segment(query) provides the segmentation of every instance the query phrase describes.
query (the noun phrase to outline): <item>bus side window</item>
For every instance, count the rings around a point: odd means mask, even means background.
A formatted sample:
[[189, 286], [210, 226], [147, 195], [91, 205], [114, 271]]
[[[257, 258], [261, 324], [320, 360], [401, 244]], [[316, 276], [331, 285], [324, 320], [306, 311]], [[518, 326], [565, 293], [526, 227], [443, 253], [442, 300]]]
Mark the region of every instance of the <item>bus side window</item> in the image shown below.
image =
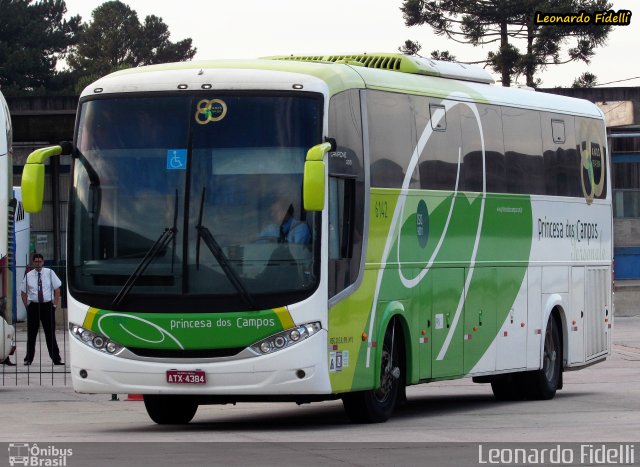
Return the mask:
[[505, 170], [507, 185], [507, 192], [515, 194], [545, 194], [544, 166], [542, 152], [541, 113], [532, 110], [502, 107], [502, 121], [504, 134], [505, 156]]
[[[329, 257], [328, 272], [328, 297], [331, 298], [346, 290], [345, 295], [354, 290], [364, 267], [363, 256], [363, 234], [365, 210], [365, 167], [363, 143], [363, 132], [361, 116], [361, 103], [359, 91], [353, 90], [340, 93], [331, 98], [329, 109], [329, 136], [335, 139], [337, 143], [336, 149], [328, 154], [328, 213], [329, 217], [328, 228]], [[395, 163], [385, 158], [384, 162]]]
[[419, 139], [429, 128], [433, 130], [421, 151], [418, 166], [412, 178], [417, 180], [421, 189], [454, 191], [456, 187], [456, 182], [462, 173], [462, 162], [459, 158], [461, 144], [460, 115], [459, 106], [454, 106], [445, 112], [445, 106], [428, 102], [428, 98], [412, 96], [412, 106], [415, 110], [415, 119], [418, 137]]
[[575, 120], [573, 116], [545, 113], [541, 115], [543, 123], [542, 127], [543, 141], [543, 152], [545, 184], [545, 194], [553, 196], [582, 196], [582, 192], [580, 176], [581, 164], [579, 153], [576, 149]]

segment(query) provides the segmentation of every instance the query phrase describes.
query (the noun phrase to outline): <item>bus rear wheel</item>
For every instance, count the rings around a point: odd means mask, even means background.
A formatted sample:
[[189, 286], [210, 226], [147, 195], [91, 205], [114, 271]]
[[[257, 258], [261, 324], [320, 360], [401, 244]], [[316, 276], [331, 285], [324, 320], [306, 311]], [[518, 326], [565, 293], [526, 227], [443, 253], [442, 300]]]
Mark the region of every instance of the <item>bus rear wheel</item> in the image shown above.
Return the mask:
[[398, 336], [391, 326], [385, 335], [380, 364], [380, 388], [346, 394], [342, 398], [345, 411], [350, 420], [355, 423], [377, 423], [384, 422], [390, 418], [402, 393], [401, 366]]
[[171, 395], [143, 395], [145, 407], [150, 418], [157, 424], [187, 424], [192, 420], [199, 406], [191, 396]]
[[555, 318], [551, 316], [548, 321], [545, 336], [543, 352], [543, 364], [541, 369], [532, 373], [529, 386], [529, 398], [539, 400], [548, 400], [553, 398], [560, 385], [562, 369], [562, 346], [558, 324]]

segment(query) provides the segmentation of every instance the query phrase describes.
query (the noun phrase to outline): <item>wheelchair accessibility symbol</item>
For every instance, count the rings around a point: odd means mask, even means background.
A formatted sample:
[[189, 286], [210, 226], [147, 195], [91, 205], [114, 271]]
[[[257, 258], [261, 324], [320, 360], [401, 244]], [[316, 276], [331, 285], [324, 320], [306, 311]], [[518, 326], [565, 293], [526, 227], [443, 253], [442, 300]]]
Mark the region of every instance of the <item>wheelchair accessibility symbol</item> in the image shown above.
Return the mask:
[[187, 149], [168, 149], [167, 152], [166, 166], [167, 170], [186, 170]]

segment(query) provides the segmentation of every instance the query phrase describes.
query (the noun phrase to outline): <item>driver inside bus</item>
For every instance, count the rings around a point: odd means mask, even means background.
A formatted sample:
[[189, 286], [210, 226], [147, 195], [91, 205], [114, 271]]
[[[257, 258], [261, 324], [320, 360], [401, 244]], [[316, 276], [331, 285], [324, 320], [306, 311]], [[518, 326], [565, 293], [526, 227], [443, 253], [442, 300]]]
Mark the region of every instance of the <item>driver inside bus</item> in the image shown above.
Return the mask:
[[280, 198], [272, 203], [270, 210], [271, 219], [272, 223], [267, 226], [260, 234], [257, 242], [266, 242], [309, 244], [311, 241], [311, 233], [307, 223], [294, 218], [294, 210], [293, 205], [286, 198]]

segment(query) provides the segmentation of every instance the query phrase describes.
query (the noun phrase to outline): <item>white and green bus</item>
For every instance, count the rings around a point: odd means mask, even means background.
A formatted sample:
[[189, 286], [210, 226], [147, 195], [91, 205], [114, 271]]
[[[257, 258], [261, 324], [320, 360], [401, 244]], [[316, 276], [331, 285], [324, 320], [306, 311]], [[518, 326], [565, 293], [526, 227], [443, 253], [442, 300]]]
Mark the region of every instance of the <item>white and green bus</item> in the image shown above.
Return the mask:
[[79, 392], [143, 394], [147, 412], [156, 423], [188, 423], [200, 405], [254, 401], [307, 402], [341, 398], [352, 421], [384, 422], [405, 395], [406, 385], [466, 377], [491, 385], [497, 399], [551, 398], [562, 385], [562, 372], [604, 360], [610, 350], [612, 247], [611, 197], [603, 115], [591, 102], [496, 86], [482, 69], [395, 54], [346, 56], [276, 57], [253, 61], [191, 62], [144, 67], [116, 72], [88, 86], [81, 95], [73, 144], [40, 150], [30, 155], [23, 177], [23, 203], [30, 212], [41, 207], [43, 164], [48, 157], [70, 150], [75, 160], [68, 223], [68, 309], [73, 387]]

